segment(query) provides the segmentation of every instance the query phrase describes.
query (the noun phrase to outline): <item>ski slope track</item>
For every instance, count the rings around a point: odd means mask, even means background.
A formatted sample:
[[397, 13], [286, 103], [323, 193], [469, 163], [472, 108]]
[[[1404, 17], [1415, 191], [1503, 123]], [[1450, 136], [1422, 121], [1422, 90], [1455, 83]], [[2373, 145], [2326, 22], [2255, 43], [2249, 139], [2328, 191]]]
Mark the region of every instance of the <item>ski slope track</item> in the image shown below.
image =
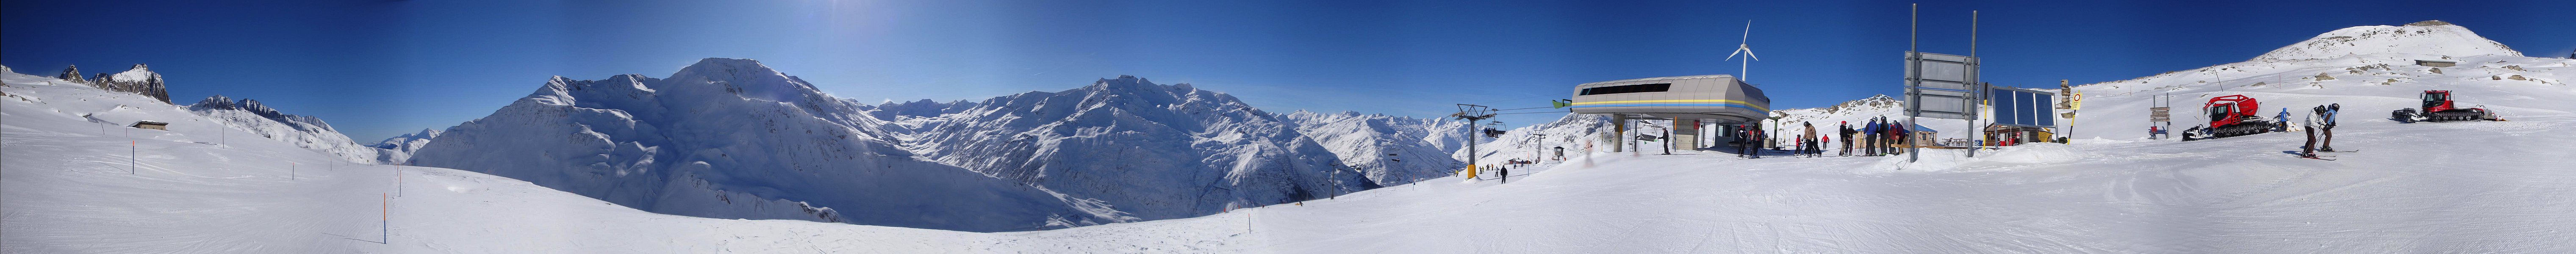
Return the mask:
[[[2524, 57], [2517, 53], [2373, 52], [2308, 59], [2260, 59], [2076, 87], [2088, 95], [2071, 144], [2037, 143], [1985, 151], [1925, 150], [1917, 163], [1900, 156], [1742, 159], [1729, 154], [1686, 150], [1659, 156], [1660, 148], [1610, 154], [1606, 118], [1576, 115], [1515, 130], [1453, 159], [1533, 159], [1542, 147], [1567, 146], [1570, 158], [1513, 169], [1510, 183], [1449, 176], [1386, 186], [1327, 199], [1220, 210], [1204, 216], [1118, 222], [1048, 230], [989, 233], [823, 222], [800, 218], [755, 220], [706, 218], [657, 213], [543, 185], [547, 178], [520, 178], [456, 169], [351, 163], [343, 156], [270, 139], [236, 139], [225, 147], [212, 144], [216, 121], [153, 98], [37, 76], [0, 72], [0, 199], [1, 253], [766, 253], [793, 252], [890, 253], [2444, 253], [2576, 253], [2576, 156], [2576, 86], [2576, 60]], [[857, 111], [912, 114], [798, 117], [796, 121], [885, 122], [850, 139], [888, 140], [878, 154], [923, 153], [919, 128], [953, 128], [1029, 135], [1032, 142], [1118, 141], [1116, 132], [1137, 118], [1247, 123], [1203, 132], [1188, 143], [1253, 142], [1283, 149], [1356, 141], [1438, 139], [1412, 136], [1324, 137], [1302, 127], [1320, 115], [1277, 117], [1254, 111], [1206, 112], [1220, 116], [1191, 118], [1190, 98], [1218, 98], [1137, 80], [1117, 89], [1035, 94], [979, 102], [852, 105]], [[2210, 97], [2245, 94], [2304, 118], [2304, 108], [2333, 102], [2343, 105], [2334, 147], [2349, 150], [2334, 161], [2303, 159], [2281, 153], [2298, 149], [2305, 133], [2270, 133], [2191, 142], [2143, 139], [2146, 97], [2169, 94], [2186, 108]], [[2403, 124], [2383, 118], [2386, 111], [2411, 106], [2421, 90], [2451, 90], [2461, 104], [2495, 109], [2510, 121]], [[576, 121], [617, 144], [665, 142], [613, 132], [644, 130], [608, 116], [642, 117], [650, 112], [558, 110], [519, 114], [593, 114], [585, 118], [531, 118], [516, 121]], [[1029, 122], [1031, 126], [967, 123], [956, 116], [1026, 118], [1013, 103], [1078, 106], [1051, 112], [1095, 117]], [[1782, 110], [1819, 123], [1875, 115], [1868, 98], [1848, 109]], [[940, 184], [1010, 195], [1047, 192], [1009, 181], [956, 180]], [[1218, 149], [1214, 154], [1326, 161], [1363, 157]], [[1009, 208], [1064, 207], [1053, 214], [1090, 217], [1073, 202], [1042, 196]], [[656, 81], [634, 78], [646, 86], [600, 87], [634, 83], [589, 81], [584, 94], [642, 92]], [[85, 119], [86, 114], [111, 122], [151, 119], [173, 123], [168, 131], [123, 128]], [[471, 123], [436, 135], [415, 162], [454, 140], [507, 140], [458, 137]], [[929, 160], [868, 159], [929, 167], [968, 157], [934, 157]], [[2412, 60], [2458, 61], [2438, 73]], [[1178, 114], [1136, 111], [1121, 104], [1176, 108]], [[2485, 42], [2468, 40], [2419, 40], [2402, 44]], [[871, 189], [924, 194], [959, 190]], [[784, 99], [750, 105], [803, 107]], [[996, 180], [972, 167], [948, 169]], [[1274, 183], [1324, 188], [1308, 180]], [[2199, 121], [2177, 113], [2177, 127]], [[779, 99], [754, 87], [743, 94]], [[570, 110], [581, 101], [545, 103]]]

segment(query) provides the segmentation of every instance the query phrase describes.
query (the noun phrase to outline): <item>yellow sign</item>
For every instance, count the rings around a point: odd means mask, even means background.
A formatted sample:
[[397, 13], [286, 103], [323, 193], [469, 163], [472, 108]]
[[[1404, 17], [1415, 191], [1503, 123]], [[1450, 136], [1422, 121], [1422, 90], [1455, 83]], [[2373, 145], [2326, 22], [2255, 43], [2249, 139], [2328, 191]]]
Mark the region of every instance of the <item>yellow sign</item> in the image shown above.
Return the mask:
[[2081, 101], [2083, 97], [2080, 92], [2072, 95], [2072, 101], [2070, 102], [2069, 109], [2072, 110], [2080, 110]]

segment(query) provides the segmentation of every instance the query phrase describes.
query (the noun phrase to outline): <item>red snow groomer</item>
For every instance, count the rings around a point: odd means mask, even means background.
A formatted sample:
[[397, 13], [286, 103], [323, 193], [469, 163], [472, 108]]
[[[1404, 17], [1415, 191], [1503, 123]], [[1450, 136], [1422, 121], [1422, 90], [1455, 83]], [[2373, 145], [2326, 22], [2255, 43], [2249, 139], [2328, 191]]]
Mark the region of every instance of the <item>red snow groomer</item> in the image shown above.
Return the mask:
[[2230, 137], [2263, 133], [2269, 132], [2278, 124], [2267, 118], [2258, 116], [2261, 107], [2256, 99], [2242, 95], [2230, 95], [2213, 98], [2203, 106], [2204, 112], [2208, 115], [2211, 122], [2208, 129], [2209, 136], [2201, 139]]
[[2457, 122], [2468, 121], [2497, 120], [2494, 114], [2486, 109], [2478, 108], [2464, 108], [2456, 107], [2451, 99], [2451, 93], [2447, 90], [2428, 90], [2421, 93], [2422, 104], [2421, 109], [2412, 108], [2400, 109], [2392, 112], [2392, 118], [2401, 122], [2414, 122], [2418, 121], [2437, 122]]

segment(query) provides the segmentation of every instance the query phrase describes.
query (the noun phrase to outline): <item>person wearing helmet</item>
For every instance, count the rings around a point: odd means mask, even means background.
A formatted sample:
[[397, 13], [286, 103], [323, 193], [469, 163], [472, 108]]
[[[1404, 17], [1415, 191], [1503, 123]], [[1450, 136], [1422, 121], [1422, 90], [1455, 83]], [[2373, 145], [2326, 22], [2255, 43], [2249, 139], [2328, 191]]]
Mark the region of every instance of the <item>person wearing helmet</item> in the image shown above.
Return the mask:
[[[2316, 106], [2311, 109], [2311, 114], [2306, 120], [2306, 126], [2302, 127], [2307, 134], [2307, 141], [2302, 147], [2302, 157], [2316, 157], [2315, 153], [2319, 151], [2331, 152], [2335, 150], [2330, 149], [2331, 129], [2334, 124], [2333, 116], [2340, 107], [2336, 104]], [[2324, 136], [2322, 144], [2319, 138], [2320, 134]]]
[[2339, 109], [2339, 104], [2331, 103], [2325, 106], [2321, 118], [2323, 120], [2319, 129], [2323, 138], [2319, 145], [2318, 150], [2326, 152], [2335, 152], [2336, 150], [2331, 147], [2331, 143], [2333, 135], [2331, 129], [2335, 127], [2336, 123], [2336, 116]]

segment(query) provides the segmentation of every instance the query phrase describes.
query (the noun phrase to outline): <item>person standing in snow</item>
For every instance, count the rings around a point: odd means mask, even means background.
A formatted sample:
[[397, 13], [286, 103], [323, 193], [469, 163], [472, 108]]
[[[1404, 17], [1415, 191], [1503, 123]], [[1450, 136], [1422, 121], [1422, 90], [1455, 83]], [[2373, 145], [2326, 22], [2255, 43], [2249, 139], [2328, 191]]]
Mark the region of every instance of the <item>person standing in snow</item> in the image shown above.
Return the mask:
[[1754, 158], [1758, 159], [1762, 149], [1760, 146], [1763, 141], [1765, 133], [1761, 132], [1762, 127], [1759, 123], [1749, 125], [1745, 130], [1746, 134], [1740, 153], [1750, 158]]
[[2324, 106], [2318, 106], [2311, 109], [2311, 114], [2303, 120], [2308, 124], [2302, 128], [2306, 138], [2301, 148], [2301, 157], [2316, 158], [2315, 154], [2318, 132], [2315, 128], [2320, 125], [2315, 124], [2318, 120], [2318, 116], [2324, 112]]
[[1801, 153], [1811, 156], [1811, 157], [1818, 154], [1815, 148], [1819, 147], [1817, 140], [1820, 138], [1811, 122], [1806, 122], [1802, 121], [1801, 124], [1804, 130], [1802, 143], [1804, 144], [1799, 148]]
[[1848, 121], [1838, 121], [1838, 131], [1837, 129], [1839, 139], [1842, 140], [1838, 155], [1843, 156], [1849, 156], [1851, 153], [1852, 143], [1851, 139], [1854, 132]]
[[1865, 139], [1861, 142], [1864, 146], [1863, 151], [1864, 155], [1877, 155], [1876, 150], [1879, 146], [1877, 142], [1878, 139], [1877, 134], [1877, 120], [1873, 118], [1868, 122], [1864, 123], [1860, 128], [1860, 136]]
[[[1910, 136], [1912, 131], [1910, 127], [1911, 123], [1897, 123], [1892, 136], [1896, 139], [1892, 141], [1900, 144], [1913, 145]], [[1895, 153], [1902, 154], [1906, 152], [1906, 150], [1893, 150]]]
[[1750, 146], [1746, 143], [1750, 140], [1750, 130], [1747, 125], [1741, 124], [1736, 124], [1733, 133], [1736, 138], [1733, 142], [1736, 146], [1739, 157], [1747, 157], [1746, 148]]
[[2322, 120], [2317, 123], [2317, 130], [2322, 132], [2323, 139], [2318, 145], [2316, 149], [2320, 151], [2333, 152], [2337, 150], [2331, 148], [2332, 133], [2331, 129], [2335, 127], [2336, 123], [2336, 116], [2339, 109], [2339, 104], [2332, 103], [2321, 107], [2321, 112], [2318, 118]]
[[1803, 134], [1797, 134], [1797, 136], [1793, 137], [1791, 151], [1793, 156], [1805, 156], [1805, 146], [1809, 144], [1807, 141], [1808, 137]]

